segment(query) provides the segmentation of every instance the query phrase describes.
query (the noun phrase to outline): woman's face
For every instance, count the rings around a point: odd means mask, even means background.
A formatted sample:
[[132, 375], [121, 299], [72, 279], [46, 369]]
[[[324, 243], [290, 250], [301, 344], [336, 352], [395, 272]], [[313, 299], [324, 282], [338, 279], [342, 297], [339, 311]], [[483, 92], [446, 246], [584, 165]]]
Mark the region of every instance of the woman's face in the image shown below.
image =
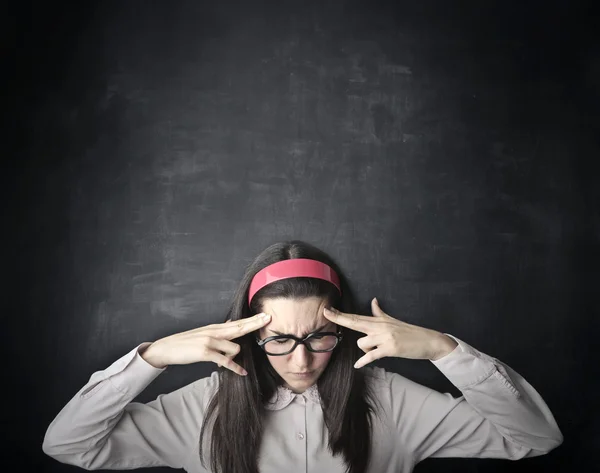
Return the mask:
[[[282, 298], [268, 299], [263, 302], [263, 312], [271, 314], [271, 321], [258, 331], [261, 340], [278, 334], [292, 335], [301, 338], [312, 332], [337, 332], [337, 325], [327, 319], [323, 315], [323, 309], [326, 305], [326, 300], [314, 297], [297, 300]], [[304, 345], [299, 344], [294, 351], [289, 354], [280, 356], [267, 356], [271, 365], [284, 380], [286, 386], [296, 393], [301, 393], [316, 382], [327, 366], [333, 352], [317, 353], [310, 352]], [[299, 373], [306, 373], [310, 374], [300, 376]]]

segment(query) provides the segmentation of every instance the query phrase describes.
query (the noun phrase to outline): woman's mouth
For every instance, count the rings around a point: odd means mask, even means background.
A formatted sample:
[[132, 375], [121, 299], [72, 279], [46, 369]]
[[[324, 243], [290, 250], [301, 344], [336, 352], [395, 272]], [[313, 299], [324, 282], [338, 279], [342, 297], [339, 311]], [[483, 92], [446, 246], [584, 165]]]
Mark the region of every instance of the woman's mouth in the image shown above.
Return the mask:
[[307, 378], [309, 377], [314, 373], [311, 371], [307, 372], [292, 373], [292, 375], [297, 377], [300, 378]]

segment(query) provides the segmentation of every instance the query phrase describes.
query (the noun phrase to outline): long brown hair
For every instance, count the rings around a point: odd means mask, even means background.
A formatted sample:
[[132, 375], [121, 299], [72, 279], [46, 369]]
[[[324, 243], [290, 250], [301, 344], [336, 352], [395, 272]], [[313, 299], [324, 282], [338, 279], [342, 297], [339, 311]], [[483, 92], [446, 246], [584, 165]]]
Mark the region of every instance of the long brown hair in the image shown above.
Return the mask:
[[[203, 439], [210, 432], [210, 446], [211, 468], [215, 473], [258, 473], [258, 454], [262, 439], [264, 406], [284, 381], [271, 366], [266, 355], [256, 344], [253, 333], [235, 340], [242, 348], [234, 360], [249, 373], [244, 378], [224, 368], [218, 369], [219, 385], [207, 408], [200, 435], [200, 457], [204, 466]], [[332, 258], [314, 246], [299, 240], [274, 243], [267, 248], [248, 266], [225, 319], [239, 320], [261, 312], [263, 301], [270, 298], [287, 298], [295, 300], [317, 296], [343, 312], [355, 312], [356, 306], [352, 292], [345, 278]], [[326, 369], [317, 382], [324, 418], [328, 432], [328, 446], [333, 455], [343, 455], [349, 473], [364, 473], [368, 465], [371, 452], [371, 431], [375, 400], [361, 371], [354, 369], [353, 364], [362, 354], [355, 341], [363, 334], [339, 326], [345, 336], [333, 352]], [[299, 277], [277, 281], [266, 286], [255, 294], [250, 307], [247, 302], [250, 283], [257, 272], [269, 265], [280, 261], [295, 258], [309, 258], [328, 264], [336, 271], [340, 279], [341, 295], [332, 283], [319, 279]], [[211, 430], [208, 422], [216, 415]]]

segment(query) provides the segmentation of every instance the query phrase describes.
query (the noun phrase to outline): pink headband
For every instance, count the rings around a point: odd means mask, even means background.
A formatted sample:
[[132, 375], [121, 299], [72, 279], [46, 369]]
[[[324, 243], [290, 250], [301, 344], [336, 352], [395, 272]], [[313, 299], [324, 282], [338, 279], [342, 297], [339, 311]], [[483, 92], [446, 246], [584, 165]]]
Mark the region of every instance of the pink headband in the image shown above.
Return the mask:
[[253, 297], [261, 288], [275, 281], [295, 277], [309, 277], [321, 279], [328, 281], [335, 285], [341, 294], [340, 282], [337, 274], [331, 267], [321, 262], [311, 259], [295, 258], [281, 261], [270, 265], [258, 272], [254, 277], [250, 285], [248, 303], [250, 304]]

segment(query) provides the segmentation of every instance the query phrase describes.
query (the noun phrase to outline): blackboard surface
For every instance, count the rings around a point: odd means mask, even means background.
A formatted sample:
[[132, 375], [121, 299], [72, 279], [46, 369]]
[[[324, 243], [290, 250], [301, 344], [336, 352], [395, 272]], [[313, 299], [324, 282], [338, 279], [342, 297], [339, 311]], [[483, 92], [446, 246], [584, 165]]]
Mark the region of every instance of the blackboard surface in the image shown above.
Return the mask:
[[[545, 456], [517, 462], [474, 459], [428, 459], [416, 471], [592, 472], [591, 455], [600, 446], [597, 372], [598, 256], [598, 113], [600, 73], [598, 41], [593, 35], [591, 8], [577, 2], [360, 2], [356, 1], [278, 2], [131, 2], [11, 6], [4, 31], [6, 127], [3, 185], [6, 290], [4, 383], [7, 448], [4, 461], [46, 472], [75, 471], [43, 455], [41, 448], [45, 427], [95, 370], [102, 369], [140, 343], [221, 320], [247, 263], [275, 240], [301, 239], [320, 247], [339, 261], [366, 312], [375, 295], [385, 311], [397, 318], [456, 336], [513, 367], [544, 396], [566, 438], [563, 446]], [[139, 396], [143, 402], [211, 373], [216, 365], [172, 366]], [[386, 358], [380, 365], [434, 388], [460, 394], [429, 362]]]

